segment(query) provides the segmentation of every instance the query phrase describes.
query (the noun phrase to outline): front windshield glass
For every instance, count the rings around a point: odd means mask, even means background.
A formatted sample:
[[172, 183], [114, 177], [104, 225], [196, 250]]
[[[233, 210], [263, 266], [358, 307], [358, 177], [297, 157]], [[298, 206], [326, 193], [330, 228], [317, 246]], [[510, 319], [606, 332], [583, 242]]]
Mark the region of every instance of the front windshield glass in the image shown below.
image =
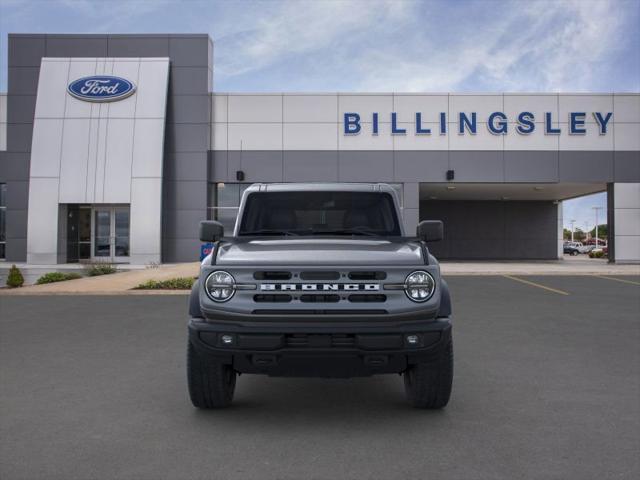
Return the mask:
[[301, 192], [256, 192], [248, 195], [239, 230], [239, 236], [260, 235], [328, 235], [399, 236], [401, 233], [392, 196], [384, 192], [353, 192], [323, 191]]

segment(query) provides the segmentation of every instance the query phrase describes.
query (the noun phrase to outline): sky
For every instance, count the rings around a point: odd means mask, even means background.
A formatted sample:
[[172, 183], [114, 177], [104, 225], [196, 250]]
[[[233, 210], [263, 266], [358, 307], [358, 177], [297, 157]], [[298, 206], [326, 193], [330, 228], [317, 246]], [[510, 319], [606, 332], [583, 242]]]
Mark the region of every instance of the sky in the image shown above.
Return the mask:
[[[492, 0], [470, 1], [367, 0], [263, 1], [237, 0], [217, 1], [187, 0], [0, 0], [0, 91], [6, 91], [7, 33], [208, 33], [214, 41], [214, 91], [243, 92], [320, 91], [475, 92], [640, 92], [640, 0]], [[606, 195], [601, 194], [565, 202], [565, 222], [576, 218], [578, 226], [595, 220], [591, 207], [606, 205]]]

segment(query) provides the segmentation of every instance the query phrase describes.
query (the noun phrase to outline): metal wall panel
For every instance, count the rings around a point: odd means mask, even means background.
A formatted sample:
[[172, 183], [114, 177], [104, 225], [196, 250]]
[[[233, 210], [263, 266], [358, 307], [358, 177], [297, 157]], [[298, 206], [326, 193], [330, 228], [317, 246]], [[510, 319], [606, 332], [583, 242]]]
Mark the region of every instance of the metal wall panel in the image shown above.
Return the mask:
[[625, 263], [640, 263], [640, 183], [615, 183], [609, 190], [613, 197], [612, 207], [614, 218], [615, 231], [613, 236], [614, 246], [614, 253], [616, 262]]

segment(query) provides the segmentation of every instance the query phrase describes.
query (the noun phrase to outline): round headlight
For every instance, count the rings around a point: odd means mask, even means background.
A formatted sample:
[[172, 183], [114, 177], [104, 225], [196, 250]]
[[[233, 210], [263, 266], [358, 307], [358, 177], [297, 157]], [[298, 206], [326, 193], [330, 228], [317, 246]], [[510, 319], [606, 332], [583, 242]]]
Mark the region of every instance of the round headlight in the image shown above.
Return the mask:
[[207, 278], [205, 284], [205, 290], [210, 299], [216, 302], [225, 302], [232, 298], [235, 292], [235, 280], [232, 275], [224, 271], [213, 271]]
[[424, 271], [415, 271], [407, 276], [405, 282], [405, 292], [409, 299], [416, 302], [423, 302], [428, 300], [434, 293], [436, 284], [432, 275]]

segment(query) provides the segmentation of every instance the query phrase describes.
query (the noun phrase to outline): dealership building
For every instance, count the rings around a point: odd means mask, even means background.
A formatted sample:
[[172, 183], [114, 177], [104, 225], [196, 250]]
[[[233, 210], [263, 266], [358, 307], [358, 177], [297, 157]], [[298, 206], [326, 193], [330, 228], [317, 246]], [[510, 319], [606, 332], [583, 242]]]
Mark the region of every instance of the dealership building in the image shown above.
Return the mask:
[[609, 205], [598, 215], [608, 218], [609, 256], [615, 262], [640, 262], [640, 93], [575, 94], [335, 93], [215, 93], [214, 45], [208, 35], [88, 35], [10, 34], [8, 40], [8, 91], [0, 94], [0, 258], [37, 265], [101, 260], [137, 264], [196, 260], [199, 255], [198, 222], [209, 217], [232, 227], [243, 188], [254, 182], [386, 182], [397, 190], [407, 232], [412, 233], [420, 219], [443, 219], [445, 239], [431, 247], [437, 256], [453, 259], [556, 259], [562, 257], [562, 201], [606, 190]]

